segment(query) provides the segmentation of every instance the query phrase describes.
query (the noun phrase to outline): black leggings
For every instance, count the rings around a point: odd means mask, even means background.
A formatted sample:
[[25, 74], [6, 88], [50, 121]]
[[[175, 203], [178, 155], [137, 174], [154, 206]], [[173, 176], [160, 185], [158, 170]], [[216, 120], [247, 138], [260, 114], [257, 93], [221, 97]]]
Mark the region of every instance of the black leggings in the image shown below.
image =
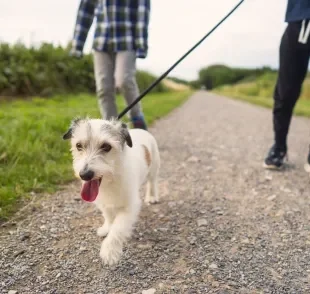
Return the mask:
[[[301, 30], [302, 22], [295, 22], [293, 23], [289, 23], [282, 37], [280, 47], [280, 64], [277, 82], [274, 93], [273, 121], [275, 137], [275, 142], [277, 146], [286, 146], [287, 142], [287, 137], [291, 120], [294, 107], [300, 95], [303, 82], [307, 72], [310, 53], [310, 36], [305, 44], [298, 42], [299, 35]], [[308, 24], [308, 21], [305, 22], [305, 28]]]

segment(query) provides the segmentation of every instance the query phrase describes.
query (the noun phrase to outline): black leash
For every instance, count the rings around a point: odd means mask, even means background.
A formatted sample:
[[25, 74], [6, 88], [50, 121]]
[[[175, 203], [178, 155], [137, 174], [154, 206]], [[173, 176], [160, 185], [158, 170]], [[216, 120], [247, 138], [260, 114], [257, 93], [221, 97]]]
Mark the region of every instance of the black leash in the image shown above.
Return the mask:
[[156, 80], [144, 91], [129, 105], [118, 115], [118, 119], [122, 118], [132, 107], [136, 104], [146, 95], [158, 84], [179, 64], [182, 61], [195, 49], [214, 31], [235, 11], [244, 1], [245, 0], [241, 0], [221, 21], [216, 24], [218, 25], [215, 26], [198, 42], [178, 60], [164, 73]]

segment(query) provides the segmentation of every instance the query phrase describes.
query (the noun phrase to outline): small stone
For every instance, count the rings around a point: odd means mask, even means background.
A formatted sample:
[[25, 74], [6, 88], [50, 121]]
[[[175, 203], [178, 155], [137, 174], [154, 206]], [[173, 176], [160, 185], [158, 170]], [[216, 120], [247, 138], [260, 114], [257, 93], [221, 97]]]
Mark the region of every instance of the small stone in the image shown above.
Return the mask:
[[265, 178], [267, 181], [271, 181], [272, 180], [272, 176], [268, 174], [265, 176]]
[[81, 198], [79, 197], [74, 197], [74, 200], [77, 201], [81, 201]]
[[249, 244], [250, 242], [251, 241], [247, 238], [245, 238], [240, 242], [243, 244]]
[[212, 287], [216, 287], [216, 288], [220, 286], [220, 283], [216, 281], [213, 281], [212, 283]]
[[147, 290], [143, 290], [142, 293], [143, 294], [153, 294], [157, 291], [155, 290], [157, 289], [151, 288]]
[[193, 237], [189, 239], [189, 243], [192, 245], [194, 245], [196, 242], [196, 237]]
[[212, 262], [209, 266], [210, 269], [217, 269], [218, 268], [217, 264], [213, 263]]
[[254, 196], [258, 195], [258, 191], [257, 191], [254, 189], [252, 189], [253, 194]]
[[18, 294], [18, 291], [14, 290], [10, 290], [9, 289], [8, 294]]
[[193, 269], [190, 269], [189, 273], [190, 271], [190, 274], [195, 274], [197, 272]]
[[291, 190], [287, 188], [282, 188], [281, 190], [286, 193], [291, 193]]
[[192, 156], [188, 158], [187, 161], [190, 162], [196, 163], [196, 162], [200, 161], [199, 158], [195, 157], [196, 156]]
[[208, 282], [210, 282], [214, 281], [214, 277], [212, 275], [208, 274], [207, 277], [206, 277]]
[[139, 244], [136, 246], [140, 249], [151, 249], [152, 248], [152, 244]]
[[273, 201], [277, 196], [276, 195], [272, 195], [268, 197], [267, 200], [269, 201]]
[[176, 202], [170, 201], [169, 203], [168, 201], [168, 205], [171, 209], [172, 208], [176, 206]]
[[45, 230], [47, 228], [45, 227], [47, 226], [44, 225], [40, 226], [41, 231], [42, 230]]
[[24, 233], [23, 233], [20, 239], [22, 241], [24, 241], [30, 238], [30, 233], [26, 232]]
[[238, 246], [233, 246], [229, 251], [230, 254], [235, 254], [238, 250]]
[[24, 252], [25, 254], [25, 250], [23, 249], [20, 250], [14, 253], [14, 256], [15, 258], [18, 257], [18, 256], [23, 254]]
[[61, 275], [61, 273], [58, 273], [56, 276], [56, 278], [59, 278]]
[[81, 246], [79, 250], [83, 252], [83, 251], [87, 251], [87, 248], [82, 246]]
[[277, 211], [276, 216], [278, 217], [283, 216], [285, 212], [284, 211], [280, 209], [280, 210]]
[[197, 223], [198, 227], [205, 226], [207, 225], [207, 220], [203, 218], [199, 219], [198, 218]]
[[158, 285], [160, 289], [164, 288], [164, 284], [163, 283], [159, 283]]

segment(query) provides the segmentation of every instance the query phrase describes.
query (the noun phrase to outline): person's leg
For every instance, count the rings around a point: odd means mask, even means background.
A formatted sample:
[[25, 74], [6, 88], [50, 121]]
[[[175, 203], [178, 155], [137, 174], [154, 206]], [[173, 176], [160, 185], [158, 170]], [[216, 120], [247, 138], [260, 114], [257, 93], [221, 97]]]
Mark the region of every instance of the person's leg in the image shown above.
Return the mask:
[[115, 62], [115, 54], [111, 53], [102, 52], [94, 51], [94, 66], [96, 85], [96, 90], [98, 98], [98, 103], [101, 115], [103, 119], [117, 118], [117, 108], [115, 98], [115, 82], [114, 78]]
[[[127, 105], [131, 104], [139, 95], [139, 90], [136, 79], [136, 53], [133, 51], [124, 51], [116, 53], [116, 67], [115, 72], [116, 82], [116, 86], [120, 88], [125, 98]], [[134, 127], [137, 128], [147, 129], [146, 123], [145, 123], [141, 104], [139, 101], [130, 111], [130, 117], [132, 121]]]
[[302, 84], [306, 75], [307, 71], [310, 53], [309, 46], [308, 44], [303, 44], [298, 42], [298, 39], [300, 31], [300, 24], [295, 23], [293, 24], [289, 24], [282, 39], [280, 47], [280, 63], [278, 79], [274, 95], [273, 122], [274, 124], [275, 140], [276, 145], [281, 146], [286, 146], [287, 142], [287, 137], [294, 107], [300, 95]]
[[274, 94], [273, 120], [274, 136], [275, 141], [265, 160], [265, 166], [271, 168], [278, 168], [282, 167], [284, 158], [287, 151], [287, 137], [294, 107], [300, 95], [302, 85], [307, 71], [310, 53], [309, 41], [305, 44], [298, 42], [301, 25], [300, 23], [289, 23], [282, 37], [280, 47], [280, 63], [278, 76]]

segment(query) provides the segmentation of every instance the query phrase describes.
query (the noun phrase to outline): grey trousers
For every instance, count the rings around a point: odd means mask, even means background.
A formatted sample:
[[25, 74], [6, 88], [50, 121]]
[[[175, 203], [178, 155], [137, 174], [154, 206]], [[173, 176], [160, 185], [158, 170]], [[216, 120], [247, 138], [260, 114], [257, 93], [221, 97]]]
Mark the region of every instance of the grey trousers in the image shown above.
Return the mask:
[[[127, 105], [133, 102], [139, 94], [138, 86], [136, 80], [136, 55], [134, 51], [126, 51], [115, 53], [111, 53], [94, 51], [94, 68], [96, 84], [96, 90], [98, 98], [98, 102], [101, 115], [103, 119], [111, 119], [112, 117], [116, 118], [118, 114], [115, 98], [116, 94], [116, 88], [120, 89], [125, 98]], [[133, 107], [129, 113], [131, 118], [142, 114], [141, 104], [139, 103]]]

